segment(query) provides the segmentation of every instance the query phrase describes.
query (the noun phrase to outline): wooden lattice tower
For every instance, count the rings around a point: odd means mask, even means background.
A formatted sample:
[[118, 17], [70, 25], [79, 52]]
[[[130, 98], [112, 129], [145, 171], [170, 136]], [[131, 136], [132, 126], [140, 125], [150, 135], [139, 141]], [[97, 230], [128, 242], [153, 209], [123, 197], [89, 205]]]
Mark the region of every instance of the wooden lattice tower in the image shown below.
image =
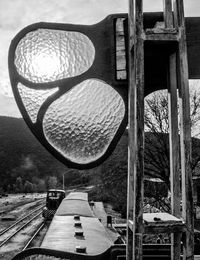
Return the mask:
[[[129, 3], [129, 156], [128, 189], [128, 211], [127, 246], [127, 259], [142, 259], [142, 238], [144, 233], [171, 233], [172, 242], [171, 251], [171, 259], [180, 259], [181, 249], [181, 236], [183, 243], [183, 259], [194, 259], [193, 214], [192, 178], [191, 167], [191, 139], [190, 118], [189, 95], [188, 70], [187, 54], [185, 34], [185, 25], [183, 5], [183, 0], [174, 0], [173, 5], [171, 0], [163, 0], [164, 27], [156, 27], [143, 30], [143, 0], [130, 0]], [[144, 62], [144, 44], [162, 44], [170, 49], [167, 66], [169, 107], [169, 130], [170, 164], [171, 186], [171, 194], [172, 214], [160, 215], [161, 221], [155, 221], [155, 217], [154, 213], [148, 214], [143, 214], [143, 195], [144, 157]], [[179, 142], [177, 99], [177, 90], [178, 88], [180, 123], [180, 140]], [[179, 206], [182, 199], [182, 214]]]

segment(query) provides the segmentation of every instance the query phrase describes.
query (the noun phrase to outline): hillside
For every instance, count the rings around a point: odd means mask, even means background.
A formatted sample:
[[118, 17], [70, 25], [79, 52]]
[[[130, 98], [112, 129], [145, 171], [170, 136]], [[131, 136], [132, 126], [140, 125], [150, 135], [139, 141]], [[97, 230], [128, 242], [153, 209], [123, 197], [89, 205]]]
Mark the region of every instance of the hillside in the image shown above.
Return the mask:
[[98, 174], [104, 169], [110, 166], [113, 162], [120, 163], [121, 159], [126, 161], [127, 155], [126, 149], [127, 141], [127, 136], [120, 141], [119, 148], [113, 154], [110, 159], [101, 166], [95, 169], [81, 171], [68, 168], [53, 157], [39, 142], [30, 131], [23, 119], [19, 118], [5, 117], [0, 117], [0, 144], [1, 142], [0, 151], [0, 175], [1, 181], [0, 186], [7, 190], [7, 186], [16, 182], [17, 177], [21, 176], [23, 180], [33, 181], [38, 178], [45, 180], [50, 176], [56, 176], [61, 182], [63, 172], [65, 173], [67, 185], [71, 181], [89, 173], [95, 179]]
[[[55, 174], [56, 169], [57, 170], [61, 171], [65, 170], [65, 167], [51, 156], [40, 144], [30, 131], [26, 125], [23, 119], [14, 118], [8, 117], [0, 117], [0, 144], [1, 142], [0, 151], [0, 168], [1, 186], [6, 186], [10, 184], [14, 183], [18, 175], [29, 180], [33, 177], [43, 178], [47, 174], [51, 175]], [[28, 174], [27, 178], [26, 178], [25, 174]]]
[[[0, 176], [1, 180], [0, 187], [7, 191], [8, 185], [14, 185], [18, 176], [22, 177], [22, 185], [26, 181], [37, 184], [42, 180], [45, 185], [48, 183], [48, 178], [55, 175], [61, 187], [63, 173], [65, 173], [65, 179], [66, 185], [88, 182], [96, 183], [110, 176], [110, 179], [116, 179], [120, 176], [125, 180], [127, 175], [128, 137], [127, 131], [125, 132], [113, 153], [102, 165], [93, 169], [81, 171], [68, 168], [53, 157], [37, 140], [30, 131], [23, 119], [7, 117], [0, 117], [0, 169]], [[165, 152], [159, 144], [161, 139], [166, 144], [168, 143], [168, 139], [167, 135], [159, 134], [145, 133], [146, 143], [146, 156], [148, 156], [148, 150], [155, 155], [158, 154], [157, 159], [161, 154]], [[152, 177], [158, 177], [162, 175], [169, 178], [169, 166], [165, 157], [162, 156], [156, 174], [155, 163], [152, 168], [152, 159], [150, 156], [148, 164], [145, 165], [145, 174], [146, 174]], [[200, 139], [193, 139], [193, 166], [196, 167], [200, 158]], [[195, 168], [195, 174], [199, 175], [199, 167]], [[162, 173], [163, 169], [166, 170]]]

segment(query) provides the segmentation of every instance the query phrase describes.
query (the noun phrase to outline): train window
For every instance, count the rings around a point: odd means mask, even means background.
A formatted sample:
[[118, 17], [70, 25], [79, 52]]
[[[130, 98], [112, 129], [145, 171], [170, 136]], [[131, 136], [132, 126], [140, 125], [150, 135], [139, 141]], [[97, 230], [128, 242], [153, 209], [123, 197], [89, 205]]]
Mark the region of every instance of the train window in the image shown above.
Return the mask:
[[54, 192], [50, 192], [48, 195], [48, 197], [58, 198], [62, 195], [60, 193]]

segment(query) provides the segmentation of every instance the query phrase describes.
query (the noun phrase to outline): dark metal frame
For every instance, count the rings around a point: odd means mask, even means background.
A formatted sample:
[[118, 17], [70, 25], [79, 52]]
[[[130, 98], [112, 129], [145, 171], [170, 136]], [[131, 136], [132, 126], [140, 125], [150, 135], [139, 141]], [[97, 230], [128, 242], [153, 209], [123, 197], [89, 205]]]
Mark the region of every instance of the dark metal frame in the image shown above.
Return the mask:
[[[97, 166], [107, 159], [115, 148], [127, 125], [127, 112], [128, 114], [127, 101], [128, 85], [126, 80], [116, 80], [115, 70], [112, 69], [116, 66], [115, 54], [113, 51], [115, 48], [115, 35], [112, 33], [115, 27], [114, 20], [119, 17], [127, 17], [127, 15], [121, 14], [111, 15], [107, 17], [99, 23], [94, 25], [75, 25], [69, 24], [39, 23], [33, 24], [20, 31], [13, 40], [10, 46], [9, 53], [9, 71], [12, 88], [15, 98], [25, 121], [33, 133], [44, 146], [50, 152], [58, 159], [69, 167], [80, 169], [92, 168]], [[42, 122], [44, 115], [51, 103], [75, 86], [85, 80], [94, 78], [101, 81], [101, 80], [111, 86], [117, 91], [124, 101], [125, 107], [125, 115], [113, 139], [103, 156], [92, 162], [85, 164], [81, 164], [73, 162], [63, 156], [53, 147], [47, 141], [43, 132]], [[18, 73], [14, 63], [16, 49], [19, 42], [26, 34], [37, 29], [47, 29], [67, 31], [80, 32], [87, 36], [93, 43], [95, 50], [95, 57], [92, 66], [85, 72], [77, 76], [45, 83], [34, 83], [24, 78]], [[46, 100], [41, 106], [38, 113], [36, 123], [32, 122], [25, 108], [17, 88], [18, 83], [21, 83], [26, 86], [33, 89], [50, 89], [53, 87], [59, 87], [58, 91], [50, 96]]]

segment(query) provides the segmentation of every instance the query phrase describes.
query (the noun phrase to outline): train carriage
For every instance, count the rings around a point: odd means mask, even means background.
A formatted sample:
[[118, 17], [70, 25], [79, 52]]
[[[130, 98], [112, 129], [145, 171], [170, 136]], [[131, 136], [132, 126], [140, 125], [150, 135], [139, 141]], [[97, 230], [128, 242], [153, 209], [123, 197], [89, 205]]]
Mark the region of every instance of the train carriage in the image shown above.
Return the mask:
[[25, 250], [14, 257], [13, 260], [31, 260], [33, 256], [35, 260], [50, 259], [93, 260], [117, 260], [119, 255], [125, 254], [125, 247], [123, 246], [114, 245], [114, 243], [110, 238], [104, 227], [97, 217], [95, 217], [91, 208], [88, 202], [88, 197], [87, 193], [79, 192], [69, 193], [69, 195], [63, 199], [54, 216], [47, 232], [39, 248], [33, 248]]
[[41, 245], [42, 248], [50, 249], [54, 248], [57, 250], [69, 252], [74, 253], [85, 253], [91, 255], [97, 255], [101, 254], [111, 247], [113, 244], [103, 226], [97, 217], [95, 219], [93, 212], [90, 207], [88, 201], [87, 193], [79, 192], [71, 193], [63, 200], [56, 213], [44, 239]]

